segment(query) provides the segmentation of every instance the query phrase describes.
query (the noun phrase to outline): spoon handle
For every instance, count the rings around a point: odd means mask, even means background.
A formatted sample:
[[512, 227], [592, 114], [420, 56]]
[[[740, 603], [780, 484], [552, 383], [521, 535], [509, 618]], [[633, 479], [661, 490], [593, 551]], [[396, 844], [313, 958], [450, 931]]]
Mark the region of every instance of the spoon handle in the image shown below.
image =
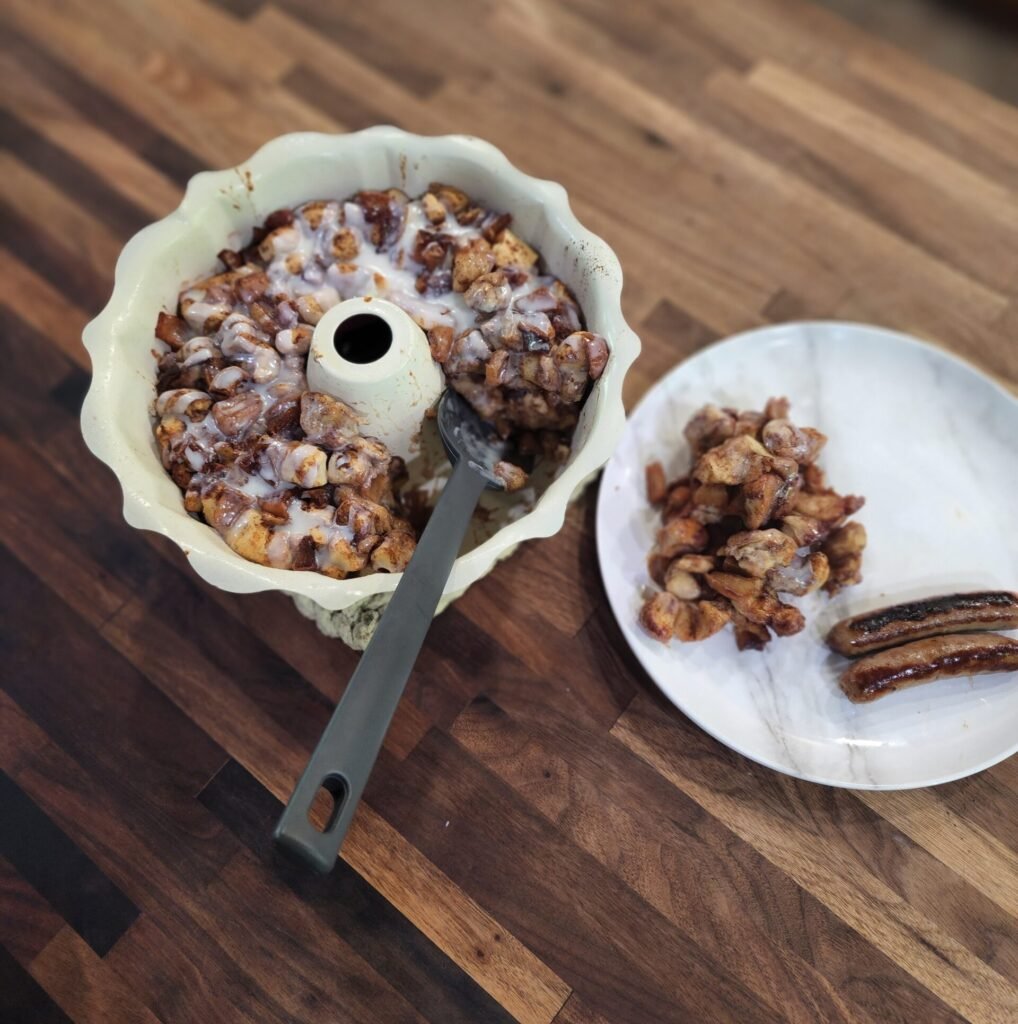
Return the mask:
[[[480, 494], [485, 489], [485, 480], [463, 457], [457, 463], [415, 551], [357, 667], [274, 831], [275, 840], [320, 872], [330, 872], [374, 764], [385, 735], [427, 633]], [[326, 830], [320, 831], [308, 818], [312, 803], [321, 787], [332, 794], [334, 805]]]

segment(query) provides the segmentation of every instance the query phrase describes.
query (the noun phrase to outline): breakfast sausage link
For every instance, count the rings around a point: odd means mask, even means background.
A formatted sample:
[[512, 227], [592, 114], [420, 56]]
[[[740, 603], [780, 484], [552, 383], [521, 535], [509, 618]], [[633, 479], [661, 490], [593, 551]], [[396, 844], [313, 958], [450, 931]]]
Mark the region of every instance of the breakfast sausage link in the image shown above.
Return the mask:
[[849, 666], [840, 677], [840, 687], [853, 703], [870, 702], [897, 690], [929, 682], [941, 678], [1018, 670], [1018, 641], [996, 634], [978, 634], [955, 634], [923, 639], [864, 657]]
[[919, 639], [949, 633], [1018, 628], [1018, 594], [1006, 591], [984, 591], [932, 597], [892, 606], [845, 619], [835, 625], [828, 634], [827, 643], [836, 652], [849, 657], [865, 654]]

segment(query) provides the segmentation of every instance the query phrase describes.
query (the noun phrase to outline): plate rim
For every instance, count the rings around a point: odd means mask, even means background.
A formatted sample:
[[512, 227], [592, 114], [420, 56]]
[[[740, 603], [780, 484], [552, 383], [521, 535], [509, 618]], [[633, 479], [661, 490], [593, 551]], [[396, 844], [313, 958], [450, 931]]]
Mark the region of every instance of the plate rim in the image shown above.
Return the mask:
[[607, 501], [604, 479], [616, 460], [631, 422], [648, 398], [691, 364], [719, 348], [744, 342], [748, 339], [764, 340], [793, 328], [827, 331], [846, 328], [874, 335], [887, 336], [914, 349], [932, 351], [958, 369], [987, 383], [1012, 405], [1018, 406], [1018, 397], [1000, 382], [961, 356], [936, 344], [894, 329], [860, 322], [835, 320], [794, 320], [747, 329], [712, 342], [677, 363], [645, 392], [627, 416], [625, 428], [611, 457], [605, 465], [599, 485], [595, 514], [595, 542], [601, 579], [610, 608], [625, 642], [656, 689], [667, 702], [702, 731], [725, 747], [755, 763], [784, 775], [814, 784], [850, 790], [873, 791], [899, 791], [925, 788], [947, 784], [982, 772], [1018, 753], [1018, 738], [1010, 748], [978, 764], [945, 775], [919, 781], [876, 783], [836, 778], [800, 771], [769, 758], [752, 753], [722, 737], [666, 692], [649, 667], [644, 651], [630, 641], [627, 627], [632, 628], [624, 609], [617, 608], [605, 578], [606, 542], [602, 540], [602, 517], [606, 515]]

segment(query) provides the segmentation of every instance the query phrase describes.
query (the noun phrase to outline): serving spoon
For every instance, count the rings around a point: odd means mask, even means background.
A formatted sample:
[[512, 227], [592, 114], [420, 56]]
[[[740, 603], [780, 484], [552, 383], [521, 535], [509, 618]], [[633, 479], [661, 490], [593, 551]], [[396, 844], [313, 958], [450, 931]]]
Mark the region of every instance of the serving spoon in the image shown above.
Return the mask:
[[[454, 468], [411, 559], [345, 691], [296, 786], [273, 834], [279, 844], [323, 874], [331, 871], [395, 711], [431, 623], [476, 504], [485, 488], [504, 490], [504, 483], [494, 474], [495, 464], [506, 456], [508, 447], [456, 392], [447, 387], [438, 407], [437, 424], [442, 441]], [[332, 796], [333, 806], [326, 826], [320, 830], [310, 820], [311, 805], [322, 788]]]

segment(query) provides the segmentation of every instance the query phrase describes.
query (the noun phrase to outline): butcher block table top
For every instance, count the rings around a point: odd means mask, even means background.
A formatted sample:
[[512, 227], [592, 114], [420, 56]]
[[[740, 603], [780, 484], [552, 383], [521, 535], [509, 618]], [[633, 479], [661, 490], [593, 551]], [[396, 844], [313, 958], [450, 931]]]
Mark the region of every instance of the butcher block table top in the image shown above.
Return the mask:
[[235, 597], [202, 584], [173, 546], [124, 525], [116, 481], [85, 450], [76, 419], [90, 370], [79, 332], [109, 296], [116, 254], [135, 230], [173, 209], [192, 173], [239, 162], [270, 137], [297, 129], [342, 131], [385, 122], [423, 133], [465, 132], [489, 138], [525, 171], [565, 183], [579, 218], [613, 245], [626, 271], [625, 309], [645, 348], [626, 385], [630, 403], [674, 364], [714, 339], [770, 321], [830, 317], [874, 322], [929, 338], [1012, 385], [1018, 374], [1018, 113], [799, 0], [703, 0], [330, 4], [309, 0], [7, 0], [3, 7], [3, 330], [0, 768], [0, 1018], [14, 1022], [523, 1022], [527, 1024], [1018, 1021], [1018, 758], [936, 790], [878, 793], [838, 791], [782, 777], [724, 749], [664, 702], [625, 646], [602, 591], [594, 552], [592, 487], [555, 538], [526, 545], [436, 620], [335, 872], [323, 880], [278, 858], [269, 832], [358, 657], [320, 634], [281, 594]]

